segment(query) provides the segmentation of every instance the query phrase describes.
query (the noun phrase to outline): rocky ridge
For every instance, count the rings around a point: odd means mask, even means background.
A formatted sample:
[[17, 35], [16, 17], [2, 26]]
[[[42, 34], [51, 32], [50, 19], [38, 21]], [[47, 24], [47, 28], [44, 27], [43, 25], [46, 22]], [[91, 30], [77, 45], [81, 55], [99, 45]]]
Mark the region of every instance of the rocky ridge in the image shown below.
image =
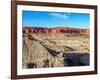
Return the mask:
[[29, 34], [30, 33], [38, 33], [42, 34], [40, 33], [45, 34], [59, 34], [57, 33], [61, 34], [65, 34], [63, 33], [68, 34], [72, 34], [70, 35], [74, 34], [78, 34], [83, 35], [81, 34], [89, 35], [89, 29], [83, 29], [77, 28], [63, 27], [47, 28], [40, 27], [36, 27], [32, 26], [34, 27], [23, 27], [23, 33]]

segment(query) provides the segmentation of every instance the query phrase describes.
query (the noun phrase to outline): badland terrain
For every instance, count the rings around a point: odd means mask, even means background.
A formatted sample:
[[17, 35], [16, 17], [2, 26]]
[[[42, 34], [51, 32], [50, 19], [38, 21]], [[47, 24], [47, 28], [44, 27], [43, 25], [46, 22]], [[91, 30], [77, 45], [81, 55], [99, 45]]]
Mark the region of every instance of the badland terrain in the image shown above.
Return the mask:
[[90, 33], [89, 29], [72, 28], [68, 27], [57, 27], [53, 28], [35, 27], [36, 26], [31, 27], [27, 26], [29, 27], [23, 27], [22, 31], [23, 33], [23, 51], [23, 59], [22, 63], [23, 68], [42, 68], [55, 67], [59, 67], [76, 66], [88, 66], [89, 64], [90, 46], [89, 36], [90, 38], [89, 31]]

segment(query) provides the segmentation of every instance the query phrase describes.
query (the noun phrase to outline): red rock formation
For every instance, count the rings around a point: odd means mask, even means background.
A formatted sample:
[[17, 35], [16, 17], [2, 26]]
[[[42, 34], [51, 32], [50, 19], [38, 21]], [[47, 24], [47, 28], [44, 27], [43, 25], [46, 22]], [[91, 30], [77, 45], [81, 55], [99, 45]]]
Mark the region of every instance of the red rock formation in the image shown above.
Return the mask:
[[34, 27], [23, 27], [23, 33], [29, 34], [34, 33], [47, 34], [58, 34], [56, 33], [64, 34], [62, 33], [71, 34], [84, 34], [89, 35], [89, 29], [84, 29], [74, 28], [64, 27], [50, 28]]

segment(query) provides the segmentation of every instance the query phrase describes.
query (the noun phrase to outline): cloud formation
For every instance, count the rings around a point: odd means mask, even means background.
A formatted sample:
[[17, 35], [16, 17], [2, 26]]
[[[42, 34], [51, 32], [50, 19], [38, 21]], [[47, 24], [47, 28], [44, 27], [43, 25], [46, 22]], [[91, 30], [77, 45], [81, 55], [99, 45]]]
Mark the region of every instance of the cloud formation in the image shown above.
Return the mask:
[[60, 18], [67, 19], [70, 17], [68, 15], [59, 13], [50, 13], [50, 15], [56, 18]]

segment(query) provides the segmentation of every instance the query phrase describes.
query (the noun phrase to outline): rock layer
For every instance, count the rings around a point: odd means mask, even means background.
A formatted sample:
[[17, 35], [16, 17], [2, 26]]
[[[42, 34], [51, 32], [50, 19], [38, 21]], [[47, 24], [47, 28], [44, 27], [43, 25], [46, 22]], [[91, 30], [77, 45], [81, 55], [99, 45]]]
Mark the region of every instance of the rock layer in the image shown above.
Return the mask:
[[63, 27], [49, 28], [35, 27], [23, 27], [23, 33], [29, 34], [30, 33], [34, 33], [47, 34], [58, 34], [56, 33], [64, 34], [62, 33], [71, 34], [80, 34], [81, 35], [82, 34], [89, 35], [89, 29], [85, 29], [75, 28]]

